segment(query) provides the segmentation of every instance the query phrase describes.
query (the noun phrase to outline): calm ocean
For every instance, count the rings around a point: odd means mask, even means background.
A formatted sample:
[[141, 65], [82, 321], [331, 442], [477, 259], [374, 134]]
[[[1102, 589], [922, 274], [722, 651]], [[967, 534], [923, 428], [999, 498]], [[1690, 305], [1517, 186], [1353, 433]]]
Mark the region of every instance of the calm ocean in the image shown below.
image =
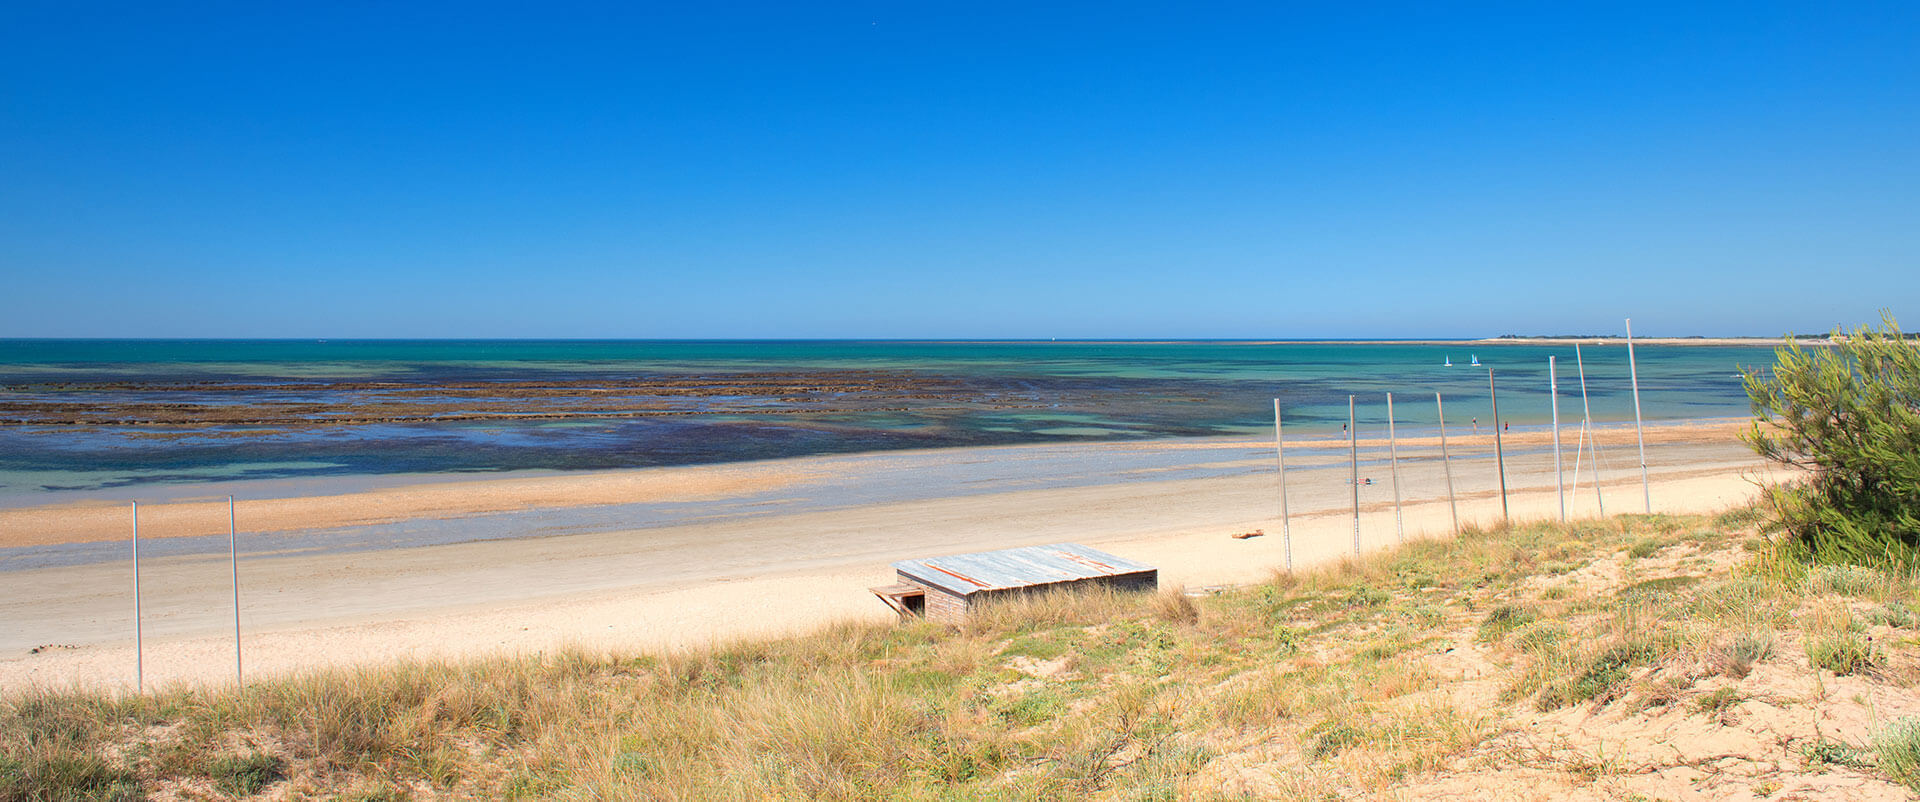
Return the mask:
[[[1548, 356], [1558, 357], [1563, 419], [1579, 419], [1580, 387], [1573, 346], [1184, 342], [585, 341], [0, 340], [0, 493], [16, 499], [41, 492], [239, 479], [545, 469], [574, 470], [700, 463], [889, 449], [1270, 433], [1272, 398], [1281, 399], [1290, 428], [1338, 432], [1354, 394], [1361, 428], [1385, 426], [1385, 393], [1394, 392], [1396, 419], [1410, 432], [1435, 424], [1434, 393], [1444, 393], [1449, 427], [1490, 422], [1486, 371], [1468, 366], [1475, 355], [1498, 375], [1502, 417], [1520, 427], [1548, 421]], [[1765, 347], [1637, 346], [1643, 409], [1648, 420], [1745, 416], [1748, 411], [1738, 372], [1773, 361]], [[1626, 347], [1611, 343], [1584, 347], [1587, 395], [1597, 421], [1632, 420]]]

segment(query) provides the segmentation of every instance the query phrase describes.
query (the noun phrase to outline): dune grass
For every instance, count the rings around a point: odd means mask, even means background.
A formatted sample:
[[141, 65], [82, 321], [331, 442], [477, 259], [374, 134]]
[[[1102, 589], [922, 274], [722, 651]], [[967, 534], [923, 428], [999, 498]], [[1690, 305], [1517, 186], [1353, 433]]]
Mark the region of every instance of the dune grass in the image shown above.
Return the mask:
[[[1897, 620], [1916, 593], [1911, 576], [1817, 572], [1755, 552], [1741, 566], [1696, 566], [1686, 583], [1632, 573], [1608, 584], [1582, 578], [1604, 566], [1642, 566], [1659, 556], [1756, 537], [1746, 511], [1718, 519], [1636, 516], [1564, 526], [1521, 526], [1409, 544], [1392, 552], [1212, 595], [1060, 593], [991, 606], [964, 626], [839, 624], [805, 637], [725, 645], [682, 654], [618, 655], [572, 651], [493, 660], [414, 663], [254, 682], [242, 692], [177, 689], [141, 696], [40, 689], [0, 697], [0, 800], [133, 798], [166, 791], [217, 799], [261, 792], [367, 799], [462, 797], [513, 798], [1160, 799], [1248, 795], [1305, 798], [1373, 792], [1449, 766], [1505, 729], [1500, 711], [1467, 708], [1434, 691], [1456, 648], [1481, 649], [1510, 668], [1500, 694], [1517, 709], [1688, 703], [1685, 708], [1725, 716], [1744, 696], [1671, 681], [1654, 688], [1647, 674], [1676, 660], [1733, 678], [1781, 655], [1778, 642], [1805, 642], [1811, 664], [1837, 672], [1891, 671], [1873, 650], [1846, 652], [1861, 623], [1846, 612], [1861, 604]], [[1263, 766], [1256, 785], [1225, 766]], [[1904, 730], [1880, 753], [1908, 755]], [[1813, 657], [1824, 638], [1843, 645], [1831, 656]]]

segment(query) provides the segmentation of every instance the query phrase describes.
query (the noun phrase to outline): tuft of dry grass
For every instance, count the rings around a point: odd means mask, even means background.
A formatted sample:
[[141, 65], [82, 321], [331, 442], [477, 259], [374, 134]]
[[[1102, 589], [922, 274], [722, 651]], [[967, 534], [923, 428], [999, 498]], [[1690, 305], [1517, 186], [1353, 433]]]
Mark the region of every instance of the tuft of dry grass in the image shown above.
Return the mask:
[[1182, 587], [1176, 586], [1161, 590], [1155, 597], [1150, 609], [1154, 616], [1161, 621], [1177, 624], [1192, 624], [1198, 622], [1200, 615], [1200, 609]]

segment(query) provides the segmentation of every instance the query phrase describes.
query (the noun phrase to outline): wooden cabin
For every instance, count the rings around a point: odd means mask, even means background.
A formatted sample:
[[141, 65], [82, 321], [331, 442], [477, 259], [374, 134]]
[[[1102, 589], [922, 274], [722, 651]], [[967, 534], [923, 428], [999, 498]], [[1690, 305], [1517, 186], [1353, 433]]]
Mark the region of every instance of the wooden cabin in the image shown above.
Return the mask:
[[961, 623], [975, 603], [1009, 596], [1091, 584], [1122, 590], [1150, 591], [1157, 588], [1157, 569], [1077, 544], [1063, 543], [895, 562], [897, 583], [870, 590], [903, 617], [923, 616], [930, 620], [947, 623]]

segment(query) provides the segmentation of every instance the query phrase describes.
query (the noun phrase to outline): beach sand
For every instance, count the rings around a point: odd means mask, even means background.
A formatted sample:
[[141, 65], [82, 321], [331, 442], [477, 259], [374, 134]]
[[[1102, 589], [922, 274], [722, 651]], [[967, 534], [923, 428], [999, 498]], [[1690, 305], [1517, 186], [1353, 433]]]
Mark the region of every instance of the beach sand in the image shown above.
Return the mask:
[[[865, 589], [892, 581], [891, 560], [1060, 541], [1080, 542], [1160, 567], [1163, 585], [1210, 586], [1259, 581], [1286, 563], [1275, 473], [1251, 459], [1245, 473], [1196, 479], [1134, 474], [1087, 486], [1008, 490], [690, 522], [650, 528], [370, 551], [251, 556], [240, 564], [245, 661], [249, 679], [328, 667], [574, 648], [623, 651], [675, 648], [803, 631], [837, 619], [887, 620], [892, 614]], [[251, 528], [389, 521], [531, 507], [605, 504], [659, 497], [691, 501], [801, 487], [802, 480], [847, 466], [845, 457], [792, 459], [748, 464], [429, 484], [327, 496], [251, 501], [241, 506]], [[131, 573], [124, 562], [27, 569], [0, 574], [0, 686], [59, 685], [131, 686], [133, 678]], [[232, 610], [227, 562], [224, 554], [142, 560], [147, 686], [229, 683], [233, 676]], [[1648, 458], [1655, 512], [1705, 512], [1737, 505], [1776, 477], [1733, 437], [1741, 425], [1722, 423], [1649, 429]], [[1354, 529], [1343, 439], [1288, 443], [1292, 562], [1297, 569], [1338, 560], [1353, 550]], [[1360, 541], [1367, 550], [1452, 532], [1445, 473], [1433, 438], [1400, 441], [1402, 511], [1397, 525], [1389, 469], [1378, 462], [1362, 466]], [[125, 508], [68, 505], [0, 511], [7, 546], [121, 537]], [[1509, 506], [1514, 520], [1541, 520], [1559, 514], [1548, 432], [1534, 431], [1507, 436]], [[1498, 475], [1486, 451], [1493, 438], [1483, 425], [1481, 437], [1449, 437], [1461, 523], [1497, 523], [1502, 517]], [[1644, 506], [1631, 426], [1600, 432], [1610, 463], [1601, 476], [1608, 512], [1639, 512]], [[143, 535], [178, 536], [224, 530], [224, 502], [190, 502], [142, 509]], [[864, 470], [899, 471], [942, 461], [1018, 459], [1020, 446], [862, 456]], [[1116, 448], [1203, 449], [1208, 443], [1166, 442], [1072, 446], [1092, 462]], [[1570, 516], [1600, 513], [1586, 473]], [[1229, 535], [1257, 529], [1266, 536], [1240, 540]], [[1569, 429], [1564, 464], [1574, 465]], [[1385, 458], [1377, 446], [1362, 459]]]

